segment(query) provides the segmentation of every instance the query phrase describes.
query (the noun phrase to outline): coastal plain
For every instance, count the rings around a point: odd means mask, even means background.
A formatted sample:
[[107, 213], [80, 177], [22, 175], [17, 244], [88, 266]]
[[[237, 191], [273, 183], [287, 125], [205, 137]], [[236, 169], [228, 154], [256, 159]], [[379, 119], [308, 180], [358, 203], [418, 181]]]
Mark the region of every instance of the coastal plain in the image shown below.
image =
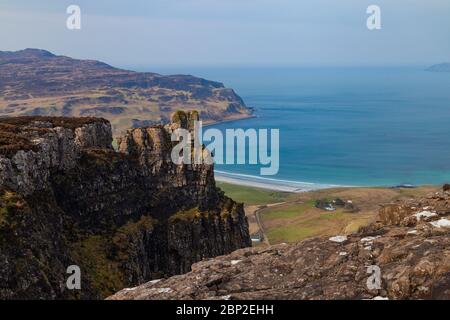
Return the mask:
[[[283, 192], [246, 186], [236, 185], [223, 182], [217, 182], [218, 186], [225, 191], [225, 194], [239, 202], [243, 203], [249, 223], [249, 229], [252, 236], [263, 234], [261, 244], [293, 243], [317, 236], [332, 236], [338, 234], [349, 234], [355, 232], [360, 228], [374, 222], [381, 204], [393, 203], [413, 199], [419, 199], [439, 190], [439, 186], [421, 186], [413, 188], [401, 188], [379, 187], [332, 188], [298, 193]], [[333, 211], [328, 211], [315, 207], [316, 200], [333, 200], [338, 199], [352, 202], [356, 208], [357, 212], [349, 212], [343, 208], [338, 207]], [[254, 245], [260, 245], [257, 241]]]

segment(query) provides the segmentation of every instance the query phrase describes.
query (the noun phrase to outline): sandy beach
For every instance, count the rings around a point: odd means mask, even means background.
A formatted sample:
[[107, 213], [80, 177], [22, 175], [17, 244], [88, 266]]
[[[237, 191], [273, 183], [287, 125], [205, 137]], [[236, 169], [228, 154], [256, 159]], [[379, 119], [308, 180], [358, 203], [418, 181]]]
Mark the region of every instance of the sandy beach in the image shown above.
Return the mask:
[[334, 188], [341, 187], [353, 187], [351, 186], [337, 185], [327, 184], [323, 184], [304, 182], [285, 180], [254, 176], [250, 175], [242, 174], [231, 173], [215, 170], [215, 179], [218, 181], [239, 185], [264, 189], [277, 191], [288, 192], [305, 192], [317, 190]]

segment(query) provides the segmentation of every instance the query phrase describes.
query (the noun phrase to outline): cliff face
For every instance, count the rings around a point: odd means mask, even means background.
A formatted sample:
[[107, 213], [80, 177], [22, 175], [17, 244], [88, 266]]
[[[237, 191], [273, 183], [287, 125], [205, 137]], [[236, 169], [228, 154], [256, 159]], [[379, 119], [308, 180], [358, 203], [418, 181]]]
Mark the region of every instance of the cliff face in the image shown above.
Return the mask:
[[[230, 254], [194, 264], [190, 273], [120, 291], [109, 299], [112, 299], [277, 299], [450, 299], [450, 186], [446, 186], [443, 191], [418, 201], [414, 200], [386, 205], [380, 209], [378, 221], [352, 235], [309, 239], [296, 244], [284, 244], [263, 248], [251, 248], [238, 250]], [[375, 269], [368, 270], [369, 265], [379, 267], [379, 286], [376, 286]]]
[[[133, 286], [157, 277], [189, 272], [191, 264], [204, 258], [220, 255], [250, 245], [247, 223], [242, 206], [225, 197], [215, 185], [212, 165], [174, 165], [171, 160], [170, 126], [133, 129], [120, 139], [117, 153], [112, 147], [111, 127], [108, 121], [94, 118], [59, 118], [26, 117], [2, 119], [0, 125], [0, 298], [101, 298], [128, 286]], [[66, 268], [70, 265], [79, 265], [82, 273], [82, 289], [73, 291], [66, 288]]]

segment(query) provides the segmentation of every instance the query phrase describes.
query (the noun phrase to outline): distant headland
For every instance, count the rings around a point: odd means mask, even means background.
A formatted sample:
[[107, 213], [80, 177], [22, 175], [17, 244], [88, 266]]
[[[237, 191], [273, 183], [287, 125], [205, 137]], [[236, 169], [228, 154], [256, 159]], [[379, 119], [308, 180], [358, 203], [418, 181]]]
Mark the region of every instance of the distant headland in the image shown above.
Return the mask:
[[439, 63], [441, 64], [437, 64], [433, 65], [426, 69], [426, 71], [437, 72], [450, 72], [450, 63]]

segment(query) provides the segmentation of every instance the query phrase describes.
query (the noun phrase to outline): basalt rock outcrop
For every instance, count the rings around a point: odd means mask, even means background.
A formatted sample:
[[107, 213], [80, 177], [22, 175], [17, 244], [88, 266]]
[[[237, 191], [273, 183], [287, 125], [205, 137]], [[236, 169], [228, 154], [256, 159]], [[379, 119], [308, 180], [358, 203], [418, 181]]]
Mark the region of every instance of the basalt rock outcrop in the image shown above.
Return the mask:
[[258, 247], [238, 250], [229, 255], [207, 260], [194, 264], [190, 273], [150, 282], [140, 286], [123, 290], [114, 295], [109, 299], [224, 299], [228, 300], [253, 299], [450, 299], [450, 193], [446, 187], [445, 191], [430, 195], [426, 198], [384, 205], [380, 210], [378, 221], [351, 235], [339, 235], [329, 238], [315, 238], [306, 240], [297, 244], [283, 244], [262, 248]]
[[[207, 258], [225, 254], [250, 245], [247, 222], [241, 205], [226, 197], [215, 185], [212, 164], [175, 165], [170, 157], [172, 147], [171, 132], [176, 127], [190, 126], [188, 121], [162, 126], [132, 129], [119, 139], [117, 152], [112, 146], [111, 126], [107, 120], [94, 118], [19, 117], [0, 119], [0, 299], [36, 299], [103, 298], [125, 287], [134, 286], [156, 278], [188, 272], [194, 262]], [[81, 273], [81, 290], [69, 290], [66, 286], [67, 268], [72, 265], [80, 266]], [[191, 119], [194, 114], [183, 114], [183, 118]]]

